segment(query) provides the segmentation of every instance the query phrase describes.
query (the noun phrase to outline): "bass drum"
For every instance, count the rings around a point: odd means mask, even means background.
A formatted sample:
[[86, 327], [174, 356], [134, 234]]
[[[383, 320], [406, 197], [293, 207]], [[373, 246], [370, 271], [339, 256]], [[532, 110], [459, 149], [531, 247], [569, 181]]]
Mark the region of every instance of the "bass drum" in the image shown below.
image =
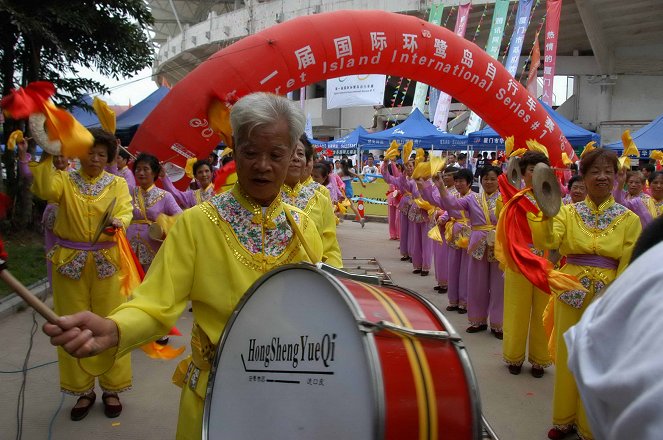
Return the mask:
[[416, 293], [399, 287], [367, 283], [348, 278], [334, 276], [314, 266], [302, 264], [281, 267], [265, 275], [252, 286], [235, 310], [223, 333], [209, 379], [204, 412], [203, 439], [394, 439], [481, 439], [481, 412], [477, 384], [463, 342], [436, 307]]

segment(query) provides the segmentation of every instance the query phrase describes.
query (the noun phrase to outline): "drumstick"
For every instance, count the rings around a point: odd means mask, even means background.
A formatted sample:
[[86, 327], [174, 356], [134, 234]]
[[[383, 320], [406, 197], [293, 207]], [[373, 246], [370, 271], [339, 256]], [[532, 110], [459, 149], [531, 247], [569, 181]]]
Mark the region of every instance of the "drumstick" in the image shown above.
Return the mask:
[[284, 212], [288, 221], [291, 225], [292, 228], [303, 247], [311, 263], [315, 264], [317, 263], [312, 256], [313, 254], [301, 232], [296, 222], [287, 208], [284, 208]]
[[44, 318], [49, 322], [56, 325], [58, 324], [59, 316], [31, 292], [7, 270], [2, 270], [0, 273], [0, 278], [23, 299], [26, 303], [40, 314]]

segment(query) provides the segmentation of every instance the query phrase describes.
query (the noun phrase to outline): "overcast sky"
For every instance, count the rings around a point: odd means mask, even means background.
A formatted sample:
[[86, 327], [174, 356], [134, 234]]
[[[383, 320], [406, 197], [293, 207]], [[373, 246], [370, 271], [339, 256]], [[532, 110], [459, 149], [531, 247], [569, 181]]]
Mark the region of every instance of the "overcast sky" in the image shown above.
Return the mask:
[[139, 72], [133, 77], [116, 80], [106, 77], [95, 71], [81, 67], [79, 73], [81, 77], [90, 78], [100, 82], [105, 85], [110, 89], [110, 95], [102, 97], [109, 105], [128, 105], [130, 101], [132, 105], [139, 102], [157, 89], [157, 85], [151, 80], [151, 66]]

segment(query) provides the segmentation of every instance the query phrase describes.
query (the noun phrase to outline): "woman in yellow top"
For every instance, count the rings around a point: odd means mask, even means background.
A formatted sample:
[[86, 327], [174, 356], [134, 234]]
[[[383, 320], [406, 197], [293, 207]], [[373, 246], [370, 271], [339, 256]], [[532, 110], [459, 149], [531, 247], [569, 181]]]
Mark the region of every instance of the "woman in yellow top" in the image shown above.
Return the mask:
[[[302, 171], [300, 179], [301, 184], [305, 187], [311, 186], [317, 191], [322, 193], [326, 197], [330, 204], [332, 203], [329, 189], [325, 186], [315, 181], [312, 176], [313, 168], [315, 164], [315, 152], [312, 144], [308, 139], [306, 133], [301, 135], [299, 141], [303, 144], [306, 164]], [[333, 212], [333, 203], [332, 205], [332, 214]]]
[[317, 191], [313, 185], [304, 186], [300, 182], [301, 176], [306, 167], [305, 147], [301, 139], [297, 143], [283, 187], [282, 194], [283, 201], [304, 211], [312, 220], [321, 236], [323, 248], [322, 262], [338, 268], [343, 267], [340, 248], [336, 236], [336, 220], [331, 203], [322, 192]]
[[[120, 292], [119, 276], [120, 254], [113, 238], [103, 234], [97, 243], [92, 243], [93, 237], [105, 211], [114, 198], [116, 202], [112, 215], [112, 226], [119, 228], [127, 228], [132, 218], [131, 196], [125, 179], [103, 171], [107, 164], [112, 161], [116, 152], [115, 137], [99, 129], [91, 129], [95, 142], [87, 156], [80, 157], [81, 167], [79, 171], [62, 172], [53, 169], [51, 156], [39, 163], [30, 163], [34, 177], [32, 189], [35, 196], [60, 204], [53, 229], [56, 238], [54, 246], [47, 255], [53, 266], [52, 281], [54, 308], [57, 315], [68, 315], [86, 310], [104, 316], [127, 300]], [[80, 420], [85, 417], [96, 398], [94, 391], [95, 376], [82, 369], [76, 359], [59, 347], [58, 354], [61, 390], [66, 393], [80, 396], [71, 413], [72, 420]], [[99, 376], [107, 417], [118, 417], [122, 408], [116, 393], [129, 389], [132, 383], [130, 357], [125, 357], [117, 360], [109, 370]]]
[[[191, 300], [193, 306], [192, 355], [179, 365], [174, 377], [175, 383], [182, 386], [176, 439], [201, 439], [203, 409], [210, 366], [221, 334], [228, 319], [243, 294], [261, 276], [279, 265], [304, 261], [321, 261], [322, 245], [316, 227], [302, 211], [283, 203], [280, 194], [298, 137], [304, 130], [305, 118], [299, 107], [284, 97], [265, 93], [255, 93], [241, 98], [232, 108], [230, 117], [235, 143], [235, 156], [238, 181], [232, 190], [215, 196], [210, 200], [184, 212], [170, 231], [141, 285], [133, 293], [134, 299], [115, 310], [107, 319], [88, 312], [61, 318], [59, 325], [45, 324], [44, 329], [54, 345], [65, 345], [68, 351], [78, 357], [84, 357], [107, 350], [116, 357], [124, 356], [133, 349], [168, 332]], [[297, 236], [295, 227], [301, 231], [306, 247]]]
[[663, 172], [656, 172], [650, 175], [650, 191], [656, 210], [656, 217], [663, 215]]
[[632, 251], [641, 230], [639, 216], [613, 200], [612, 191], [618, 169], [617, 155], [608, 149], [596, 149], [586, 154], [581, 161], [580, 170], [584, 178], [587, 194], [585, 201], [563, 206], [556, 217], [539, 221], [530, 219], [530, 225], [535, 246], [545, 249], [559, 249], [560, 254], [566, 257], [566, 264], [559, 270], [578, 278], [587, 291], [554, 292], [554, 327], [553, 332], [556, 368], [553, 401], [553, 427], [547, 435], [552, 439], [561, 438], [575, 427], [581, 438], [590, 440], [592, 436], [573, 376], [567, 365], [568, 354], [563, 335], [569, 328], [578, 322], [589, 303], [624, 270], [630, 260]]
[[[551, 362], [547, 347], [547, 341], [542, 320], [543, 313], [548, 303], [549, 297], [546, 293], [535, 287], [522, 273], [511, 270], [508, 266], [504, 269], [504, 310], [503, 333], [503, 359], [507, 363], [509, 372], [516, 375], [520, 374], [527, 350], [528, 360], [532, 365], [531, 375], [540, 379], [544, 374], [544, 368], [549, 366]], [[548, 158], [542, 152], [528, 151], [520, 159], [519, 166], [526, 188], [531, 188], [533, 171], [537, 163], [549, 164]], [[529, 243], [530, 251], [543, 257], [544, 251]], [[525, 195], [531, 203], [538, 207], [530, 189]], [[502, 216], [500, 221], [509, 221]]]

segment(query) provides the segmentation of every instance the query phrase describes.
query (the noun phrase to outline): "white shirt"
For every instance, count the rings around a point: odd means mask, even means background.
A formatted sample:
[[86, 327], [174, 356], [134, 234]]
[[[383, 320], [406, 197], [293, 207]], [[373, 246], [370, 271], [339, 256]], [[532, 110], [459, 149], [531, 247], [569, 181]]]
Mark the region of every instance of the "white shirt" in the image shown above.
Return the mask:
[[570, 328], [564, 335], [569, 354], [568, 365], [575, 377], [595, 438], [611, 440], [624, 439], [651, 440], [663, 438], [663, 264], [663, 243], [659, 243], [638, 258], [610, 286], [603, 295], [587, 308], [578, 324]]

